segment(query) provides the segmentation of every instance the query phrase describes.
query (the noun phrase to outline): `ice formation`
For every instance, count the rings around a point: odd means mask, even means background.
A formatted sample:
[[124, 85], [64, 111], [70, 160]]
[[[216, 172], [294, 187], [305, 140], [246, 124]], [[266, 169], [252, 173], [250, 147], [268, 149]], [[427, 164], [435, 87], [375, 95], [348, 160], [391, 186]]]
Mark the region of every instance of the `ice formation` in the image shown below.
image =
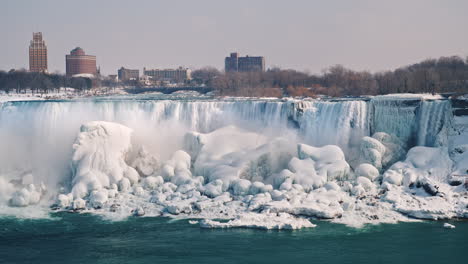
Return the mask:
[[[131, 216], [164, 216], [202, 219], [196, 223], [205, 228], [223, 228], [232, 227], [278, 229], [296, 229], [316, 226], [311, 221], [323, 219], [358, 227], [368, 223], [393, 223], [418, 219], [468, 218], [467, 204], [468, 143], [464, 138], [464, 123], [448, 114], [450, 104], [440, 98], [407, 98], [389, 96], [373, 98], [369, 101], [275, 101], [271, 100], [193, 101], [150, 101], [134, 102], [118, 101], [86, 102], [6, 103], [0, 106], [0, 137], [10, 139], [0, 142], [2, 150], [17, 146], [11, 153], [0, 151], [0, 202], [11, 207], [32, 207], [51, 204], [53, 209], [92, 212], [119, 219]], [[18, 124], [33, 127], [29, 135]], [[23, 160], [32, 160], [26, 166]]]
[[130, 151], [131, 145], [131, 129], [119, 124], [107, 122], [92, 122], [82, 125], [80, 134], [79, 134], [73, 147], [72, 168], [73, 173], [72, 186], [72, 194], [74, 199], [81, 198], [91, 194], [91, 199], [97, 205], [106, 201], [108, 194], [102, 189], [117, 185], [125, 178], [133, 184], [139, 182], [139, 176], [136, 170], [128, 165], [125, 161], [126, 154]]
[[231, 228], [235, 227], [246, 228], [269, 229], [290, 229], [288, 230], [315, 227], [309, 220], [301, 218], [294, 217], [288, 214], [267, 214], [247, 213], [241, 215], [234, 219], [227, 222], [221, 222], [213, 220], [206, 219], [201, 222], [200, 226], [203, 228]]

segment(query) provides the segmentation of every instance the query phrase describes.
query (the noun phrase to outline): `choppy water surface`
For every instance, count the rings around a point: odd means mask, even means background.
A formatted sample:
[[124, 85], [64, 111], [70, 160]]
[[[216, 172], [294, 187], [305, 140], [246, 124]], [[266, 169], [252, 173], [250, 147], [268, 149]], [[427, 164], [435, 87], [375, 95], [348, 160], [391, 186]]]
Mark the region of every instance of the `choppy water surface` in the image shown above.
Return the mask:
[[7, 218], [0, 219], [0, 263], [463, 263], [468, 249], [466, 238], [468, 234], [468, 222], [454, 222], [456, 229], [444, 229], [441, 222], [404, 223], [392, 225], [369, 226], [362, 229], [355, 229], [340, 225], [314, 221], [318, 227], [296, 231], [268, 231], [243, 229], [213, 230], [201, 229], [196, 225], [189, 224], [187, 220], [176, 221], [165, 218], [130, 218], [126, 221], [114, 222], [107, 221], [97, 216], [63, 213], [54, 215], [54, 220], [38, 220]]

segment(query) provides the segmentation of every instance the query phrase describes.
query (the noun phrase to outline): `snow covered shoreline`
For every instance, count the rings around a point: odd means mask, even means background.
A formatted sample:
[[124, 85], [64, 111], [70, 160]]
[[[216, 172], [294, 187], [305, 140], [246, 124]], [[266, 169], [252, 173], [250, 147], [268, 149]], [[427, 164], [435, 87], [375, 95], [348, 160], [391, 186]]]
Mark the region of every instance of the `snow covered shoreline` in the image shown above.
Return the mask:
[[[467, 170], [468, 148], [463, 144], [449, 147], [450, 130], [443, 114], [439, 115], [437, 123], [433, 123], [434, 115], [425, 120], [423, 110], [421, 122], [434, 131], [420, 136], [417, 142], [433, 145], [408, 147], [407, 132], [390, 127], [385, 130], [397, 132], [398, 136], [390, 133], [377, 132], [370, 135], [355, 129], [358, 124], [356, 118], [344, 119], [342, 135], [324, 137], [315, 127], [321, 125], [323, 130], [327, 125], [321, 114], [335, 107], [347, 107], [349, 103], [333, 103], [311, 104], [299, 118], [308, 119], [302, 129], [306, 129], [305, 138], [280, 130], [266, 133], [249, 123], [243, 128], [242, 122], [213, 128], [207, 123], [202, 131], [194, 129], [183, 130], [167, 123], [162, 126], [167, 130], [175, 129], [172, 136], [177, 139], [168, 145], [152, 146], [151, 140], [160, 137], [166, 140], [170, 138], [162, 129], [142, 133], [144, 126], [135, 126], [131, 121], [125, 124], [105, 121], [83, 122], [79, 131], [70, 128], [70, 138], [75, 141], [62, 148], [71, 154], [61, 155], [62, 164], [71, 164], [71, 171], [64, 170], [60, 180], [50, 183], [32, 168], [26, 171], [10, 170], [9, 175], [0, 169], [1, 192], [0, 201], [11, 206], [32, 208], [52, 205], [52, 209], [96, 213], [112, 219], [120, 219], [131, 216], [162, 216], [206, 219], [199, 222], [203, 228], [220, 228], [233, 227], [279, 229], [297, 229], [315, 226], [312, 219], [324, 219], [357, 227], [367, 224], [392, 223], [417, 219], [439, 219], [468, 218], [468, 196], [463, 175]], [[8, 123], [8, 115], [3, 115], [3, 130], [0, 124], [0, 137], [9, 137], [9, 128], [18, 128], [15, 122]], [[447, 104], [434, 103], [429, 109], [435, 113], [447, 111]], [[303, 141], [315, 142], [314, 135], [319, 140], [338, 144], [311, 145]], [[352, 103], [356, 110], [364, 111], [365, 103]], [[397, 107], [383, 102], [381, 107]], [[212, 220], [225, 218], [228, 222]], [[208, 111], [222, 111], [215, 107]], [[7, 154], [3, 159], [11, 158]]]

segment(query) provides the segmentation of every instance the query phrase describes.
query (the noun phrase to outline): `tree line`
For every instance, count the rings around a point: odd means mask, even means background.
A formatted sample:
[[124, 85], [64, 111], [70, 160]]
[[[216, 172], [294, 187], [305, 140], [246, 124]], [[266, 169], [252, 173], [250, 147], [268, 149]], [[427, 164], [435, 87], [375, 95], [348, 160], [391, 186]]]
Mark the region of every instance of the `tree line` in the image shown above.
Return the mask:
[[208, 67], [193, 71], [192, 76], [197, 83], [213, 87], [219, 95], [242, 96], [271, 96], [275, 97], [288, 96], [305, 96], [312, 97], [316, 95], [345, 96], [376, 95], [394, 93], [468, 93], [468, 60], [457, 56], [451, 57], [442, 57], [438, 59], [428, 59], [421, 62], [389, 71], [374, 73], [366, 71], [354, 71], [338, 65], [326, 69], [320, 74], [310, 74], [294, 70], [288, 70], [277, 68], [273, 68], [263, 72], [245, 72], [223, 73], [214, 68]]
[[23, 70], [11, 70], [8, 72], [0, 71], [0, 90], [1, 90], [7, 93], [14, 91], [17, 93], [24, 93], [28, 91], [35, 93], [48, 93], [52, 91], [60, 91], [60, 89], [65, 87], [74, 88], [79, 91], [88, 90], [93, 86], [93, 82], [90, 78], [76, 77], [70, 77], [59, 74], [51, 74], [31, 72]]
[[[289, 69], [271, 68], [264, 72], [232, 72], [224, 73], [213, 67], [206, 67], [192, 72], [192, 82], [196, 85], [205, 85], [213, 88], [220, 96], [248, 96], [252, 97], [265, 96], [275, 97], [290, 96], [300, 96], [313, 97], [317, 95], [340, 96], [350, 96], [373, 95], [396, 93], [468, 93], [468, 58], [464, 59], [456, 56], [433, 59], [428, 59], [418, 63], [388, 71], [373, 73], [366, 71], [354, 71], [340, 65], [336, 65], [326, 69], [320, 74], [313, 74]], [[39, 93], [48, 93], [52, 91], [58, 91], [64, 87], [74, 88], [79, 91], [84, 91], [96, 86], [102, 86], [112, 88], [121, 84], [109, 79], [102, 80], [77, 77], [70, 77], [59, 74], [50, 74], [29, 72], [24, 70], [11, 70], [8, 72], [0, 71], [0, 90], [7, 92], [14, 91], [21, 93], [28, 91]], [[138, 86], [138, 81], [133, 85]]]

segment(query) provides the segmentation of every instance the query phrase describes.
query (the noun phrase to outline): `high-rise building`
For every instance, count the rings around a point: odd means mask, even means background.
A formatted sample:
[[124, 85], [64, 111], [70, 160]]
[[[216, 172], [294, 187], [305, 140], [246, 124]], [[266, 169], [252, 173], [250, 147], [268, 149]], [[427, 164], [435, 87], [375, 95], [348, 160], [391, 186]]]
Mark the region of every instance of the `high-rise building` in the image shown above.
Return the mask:
[[137, 69], [127, 69], [123, 67], [121, 67], [118, 71], [118, 77], [120, 81], [137, 80], [138, 82], [139, 78], [139, 70]]
[[236, 52], [230, 54], [230, 56], [225, 58], [225, 72], [256, 72], [265, 71], [265, 58], [261, 56], [251, 56], [239, 57], [239, 54]]
[[67, 76], [71, 76], [79, 74], [91, 74], [96, 76], [97, 72], [96, 63], [96, 56], [90, 55], [86, 55], [83, 49], [77, 47], [71, 51], [69, 55], [66, 55], [66, 72]]
[[191, 80], [191, 70], [187, 68], [180, 67], [176, 69], [148, 69], [144, 68], [144, 75], [149, 76], [154, 80], [157, 81], [165, 81], [181, 83], [187, 80]]
[[230, 57], [226, 57], [225, 60], [225, 71], [228, 72], [237, 72], [238, 70], [238, 64], [239, 54], [236, 52], [234, 52], [230, 54]]
[[31, 72], [47, 72], [47, 48], [45, 44], [45, 42], [42, 38], [42, 33], [40, 32], [36, 32], [38, 33], [33, 33], [33, 40], [30, 41], [29, 52], [29, 68]]

